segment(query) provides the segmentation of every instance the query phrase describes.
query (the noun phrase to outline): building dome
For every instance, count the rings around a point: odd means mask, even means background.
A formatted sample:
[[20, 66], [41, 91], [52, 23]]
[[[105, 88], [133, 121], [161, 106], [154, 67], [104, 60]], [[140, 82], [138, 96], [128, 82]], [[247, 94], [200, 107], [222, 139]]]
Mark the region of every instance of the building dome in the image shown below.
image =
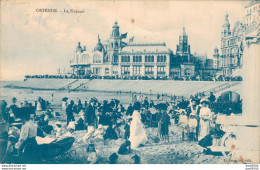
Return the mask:
[[76, 48], [76, 52], [82, 52], [83, 50], [80, 44], [80, 42], [78, 42], [78, 47]]
[[98, 36], [98, 42], [95, 48], [94, 47], [94, 51], [98, 51], [102, 52], [103, 46], [100, 41], [99, 34]]

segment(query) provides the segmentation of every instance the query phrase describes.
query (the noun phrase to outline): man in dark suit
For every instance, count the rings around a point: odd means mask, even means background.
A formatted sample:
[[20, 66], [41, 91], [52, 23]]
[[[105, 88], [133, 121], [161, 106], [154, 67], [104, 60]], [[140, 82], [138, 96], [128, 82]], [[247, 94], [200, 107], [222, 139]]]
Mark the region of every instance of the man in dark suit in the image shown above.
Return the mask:
[[95, 101], [91, 99], [89, 105], [88, 105], [84, 114], [84, 121], [86, 126], [94, 126], [95, 116], [94, 102]]
[[69, 105], [68, 105], [66, 109], [67, 121], [67, 125], [68, 125], [70, 121], [75, 121], [73, 113], [74, 111], [74, 107], [75, 109], [74, 105], [74, 101], [72, 100], [71, 100]]

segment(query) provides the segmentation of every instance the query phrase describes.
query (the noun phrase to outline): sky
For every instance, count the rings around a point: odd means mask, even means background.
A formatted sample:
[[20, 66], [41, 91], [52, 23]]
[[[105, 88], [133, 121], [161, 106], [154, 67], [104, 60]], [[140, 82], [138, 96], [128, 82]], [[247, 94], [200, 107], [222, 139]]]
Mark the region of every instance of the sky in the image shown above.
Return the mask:
[[[25, 75], [33, 75], [56, 74], [58, 68], [69, 70], [69, 61], [72, 57], [78, 41], [88, 49], [86, 50], [91, 51], [97, 43], [98, 33], [102, 41], [108, 38], [112, 29], [113, 23], [117, 20], [121, 33], [128, 33], [127, 37], [124, 41], [128, 42], [129, 38], [134, 37], [134, 42], [137, 43], [165, 42], [167, 47], [171, 49], [175, 53], [179, 37], [182, 31], [182, 27], [185, 26], [191, 48], [191, 53], [207, 54], [208, 58], [211, 58], [215, 47], [220, 47], [220, 38], [222, 26], [226, 14], [228, 12], [231, 29], [237, 20], [242, 21], [245, 14], [245, 7], [250, 1], [148, 1], [86, 1], [78, 0], [74, 1], [66, 0], [47, 1], [31, 0], [2, 0], [1, 6], [1, 80], [19, 80], [23, 79]], [[54, 13], [44, 13], [36, 12], [36, 9], [56, 9], [60, 12]], [[84, 13], [67, 13], [61, 12], [66, 9], [84, 10]]]

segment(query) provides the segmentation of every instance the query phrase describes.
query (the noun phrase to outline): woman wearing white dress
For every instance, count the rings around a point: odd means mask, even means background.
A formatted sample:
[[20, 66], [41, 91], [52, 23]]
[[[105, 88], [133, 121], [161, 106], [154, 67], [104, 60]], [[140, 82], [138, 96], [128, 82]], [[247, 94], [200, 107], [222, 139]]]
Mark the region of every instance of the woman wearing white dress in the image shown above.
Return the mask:
[[200, 118], [200, 129], [198, 139], [199, 141], [209, 134], [210, 132], [210, 123], [211, 115], [211, 111], [208, 107], [208, 103], [205, 101], [202, 102], [203, 106], [200, 110], [199, 116]]
[[132, 119], [130, 127], [130, 135], [129, 140], [131, 143], [131, 147], [132, 149], [137, 148], [140, 144], [144, 144], [147, 140], [147, 136], [145, 131], [143, 123], [141, 121], [141, 116], [139, 111], [140, 109], [140, 103], [138, 102], [137, 101], [134, 105], [134, 111], [132, 117]]

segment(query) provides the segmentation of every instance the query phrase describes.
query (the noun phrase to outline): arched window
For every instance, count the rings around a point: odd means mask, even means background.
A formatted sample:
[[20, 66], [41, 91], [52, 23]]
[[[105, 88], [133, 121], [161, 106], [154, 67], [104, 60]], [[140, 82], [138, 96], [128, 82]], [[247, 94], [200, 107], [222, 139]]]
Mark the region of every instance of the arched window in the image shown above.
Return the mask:
[[101, 56], [99, 54], [95, 54], [93, 57], [93, 63], [101, 63]]
[[193, 71], [189, 68], [186, 68], [184, 72], [186, 76], [190, 76], [192, 72]]

